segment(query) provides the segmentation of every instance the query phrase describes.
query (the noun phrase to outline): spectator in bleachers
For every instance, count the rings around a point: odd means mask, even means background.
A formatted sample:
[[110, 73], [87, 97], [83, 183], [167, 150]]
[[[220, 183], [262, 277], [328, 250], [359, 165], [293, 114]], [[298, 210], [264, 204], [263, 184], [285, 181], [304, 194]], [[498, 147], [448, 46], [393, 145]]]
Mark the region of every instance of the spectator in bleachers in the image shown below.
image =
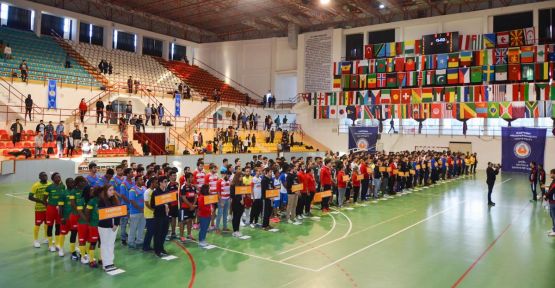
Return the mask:
[[193, 149], [199, 146], [199, 141], [198, 141], [199, 139], [197, 131], [195, 129], [195, 131], [192, 137], [193, 137], [193, 145], [192, 147]]
[[78, 108], [79, 110], [80, 115], [80, 119], [81, 123], [84, 123], [84, 118], [88, 108], [84, 98], [82, 98]]
[[16, 143], [20, 142], [21, 138], [21, 135], [23, 131], [23, 127], [19, 119], [16, 119], [16, 122], [11, 125], [10, 129], [12, 132], [12, 142], [14, 145], [14, 147]]
[[240, 128], [240, 124], [242, 120], [242, 113], [241, 111], [238, 115], [237, 120], [237, 124], [236, 129], [239, 129]]
[[150, 141], [146, 140], [145, 141], [142, 145], [143, 155], [145, 156], [149, 156], [150, 154], [150, 148], [148, 144], [150, 143], [148, 142]]
[[[44, 133], [39, 131], [36, 135], [34, 141], [35, 150], [35, 154], [34, 158], [41, 157], [42, 155], [42, 151], [44, 143]], [[42, 120], [41, 121], [42, 123]]]
[[83, 138], [82, 147], [82, 151], [83, 155], [89, 155], [91, 151], [91, 146], [86, 136], [87, 136], [86, 134], [84, 140]]
[[105, 123], [109, 124], [113, 118], [113, 108], [112, 103], [110, 100], [109, 103], [105, 106], [106, 114], [106, 119]]
[[150, 105], [151, 104], [147, 104], [147, 106], [145, 108], [145, 125], [148, 126], [148, 123], [151, 118], [152, 112]]
[[71, 62], [70, 58], [71, 60], [69, 53], [67, 53], [66, 56], [65, 63], [64, 67], [67, 68], [71, 68]]
[[112, 149], [116, 147], [114, 139], [114, 136], [112, 135], [111, 134], [108, 140], [107, 140], [109, 148]]
[[189, 85], [185, 84], [185, 88], [184, 86], [185, 91], [185, 95], [186, 95], [185, 99], [190, 99], [191, 97], [191, 89]]
[[45, 141], [48, 142], [52, 142], [54, 139], [54, 131], [55, 131], [54, 127], [51, 120], [50, 122], [49, 120], [49, 124], [45, 126]]
[[96, 121], [97, 125], [99, 123], [103, 123], [104, 121], [104, 104], [102, 100], [100, 98], [96, 103], [96, 115], [97, 113]]
[[108, 73], [110, 76], [113, 72], [113, 66], [111, 62], [111, 60], [108, 64]]
[[203, 145], [203, 136], [201, 131], [199, 134], [199, 141], [198, 139], [199, 143], [199, 147], [202, 147]]
[[133, 83], [134, 85], [134, 94], [137, 94], [139, 89], [140, 83], [138, 79], [135, 79]]
[[75, 129], [72, 131], [71, 136], [73, 140], [73, 143], [75, 148], [79, 148], [81, 144], [82, 138], [82, 134], [78, 124], [75, 124]]
[[129, 121], [129, 125], [135, 126], [137, 119], [137, 115], [135, 114]]
[[258, 122], [258, 121], [260, 117], [257, 113], [254, 115], [254, 130], [257, 130]]
[[254, 133], [252, 134], [251, 143], [251, 147], [256, 147], [256, 137]]
[[279, 115], [277, 115], [277, 117], [275, 119], [274, 123], [276, 124], [276, 128], [279, 129], [281, 124], [281, 120]]
[[63, 132], [62, 133], [58, 133], [56, 137], [56, 141], [57, 153], [58, 158], [62, 158], [63, 156], [64, 149], [65, 145], [65, 136]]
[[75, 140], [73, 137], [73, 133], [69, 134], [68, 133], [67, 140], [67, 148], [66, 157], [70, 158], [71, 156], [72, 158], [74, 150], [76, 147]]
[[124, 117], [121, 117], [120, 116], [118, 125], [119, 131], [122, 135], [123, 134], [125, 130], [125, 126], [127, 125], [127, 122]]
[[26, 60], [22, 60], [22, 61], [19, 66], [20, 71], [21, 75], [21, 78], [23, 82], [27, 82], [28, 80], [28, 72], [29, 68], [27, 63]]
[[132, 76], [129, 76], [128, 81], [127, 79], [128, 93], [132, 93], [133, 91], [133, 81]]
[[254, 116], [252, 112], [251, 112], [249, 116], [248, 117], [249, 126], [249, 130], [252, 130], [254, 126]]
[[122, 146], [122, 142], [121, 141], [118, 137], [117, 134], [114, 139], [115, 146], [116, 148], [120, 148]]
[[64, 132], [65, 131], [64, 122], [65, 121], [60, 121], [60, 122], [56, 127], [56, 134], [60, 134]]
[[150, 117], [151, 121], [151, 125], [154, 126], [155, 126], [155, 122], [156, 116], [158, 112], [156, 106], [155, 108], [154, 102], [151, 106], [151, 115]]
[[132, 112], [132, 102], [130, 101], [129, 100], [127, 105], [126, 103], [125, 114], [126, 120], [127, 124], [131, 118]]
[[39, 124], [37, 124], [35, 131], [38, 135], [38, 133], [42, 133], [44, 136], [45, 130], [46, 125], [44, 124], [43, 120], [40, 120]]
[[247, 138], [243, 139], [243, 144], [241, 153], [246, 153], [248, 151], [249, 143], [249, 137], [245, 137]]
[[32, 113], [33, 99], [32, 101], [31, 94], [28, 94], [27, 98], [25, 100], [25, 118], [23, 119], [27, 119], [27, 114], [29, 117], [29, 121], [32, 121], [32, 116], [31, 118]]
[[137, 132], [140, 132], [142, 126], [143, 132], [143, 133], [147, 132], [145, 130], [145, 126], [144, 121], [141, 114], [140, 116], [139, 114], [138, 118], [135, 123], [136, 128]]
[[245, 112], [244, 114], [243, 112], [241, 120], [242, 124], [242, 129], [247, 130], [247, 123], [248, 117]]
[[275, 138], [275, 133], [274, 128], [271, 128], [270, 133], [270, 143], [273, 143]]
[[3, 52], [4, 54], [5, 59], [7, 60], [12, 59], [12, 50], [9, 44], [9, 42], [4, 48]]
[[164, 115], [164, 108], [162, 104], [163, 103], [160, 103], [157, 110], [157, 113], [159, 121], [159, 125], [163, 125], [162, 122]]

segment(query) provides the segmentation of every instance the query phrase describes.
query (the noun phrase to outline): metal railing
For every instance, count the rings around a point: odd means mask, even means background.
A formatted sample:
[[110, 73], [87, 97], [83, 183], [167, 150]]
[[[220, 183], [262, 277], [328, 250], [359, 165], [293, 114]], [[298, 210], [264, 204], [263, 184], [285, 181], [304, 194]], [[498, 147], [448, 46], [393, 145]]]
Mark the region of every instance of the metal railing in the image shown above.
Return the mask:
[[[42, 82], [43, 87], [48, 85], [48, 80], [56, 80], [60, 87], [60, 88], [67, 87], [75, 87], [76, 90], [80, 87], [85, 87], [91, 90], [100, 88], [100, 85], [94, 85], [99, 83], [92, 77], [86, 78], [69, 74], [48, 72], [31, 69], [28, 70], [28, 81], [35, 81]], [[4, 70], [0, 71], [0, 77], [4, 78], [9, 79], [9, 82], [13, 84], [16, 81], [24, 82], [21, 78], [20, 70], [12, 67], [7, 67], [8, 71]], [[9, 65], [6, 63], [0, 63], [1, 67], [5, 67]], [[39, 79], [30, 79], [34, 77]]]

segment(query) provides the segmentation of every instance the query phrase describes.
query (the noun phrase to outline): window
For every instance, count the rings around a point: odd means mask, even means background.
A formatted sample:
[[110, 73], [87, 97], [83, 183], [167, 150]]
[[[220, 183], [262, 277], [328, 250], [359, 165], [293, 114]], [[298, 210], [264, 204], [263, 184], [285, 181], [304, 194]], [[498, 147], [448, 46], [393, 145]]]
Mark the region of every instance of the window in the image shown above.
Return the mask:
[[145, 37], [143, 37], [143, 46], [142, 53], [146, 55], [148, 55], [162, 57], [162, 41]]
[[346, 60], [353, 60], [362, 59], [363, 57], [363, 34], [354, 34], [350, 35], [346, 35], [346, 47], [345, 56]]
[[384, 30], [369, 32], [368, 35], [369, 35], [367, 44], [377, 44], [384, 43], [395, 42], [395, 29], [387, 29], [389, 30]]
[[174, 43], [171, 44], [171, 49], [170, 56], [171, 60], [173, 60], [180, 61], [180, 60], [185, 58], [186, 56], [186, 47], [184, 46], [178, 45]]
[[531, 27], [533, 27], [533, 15], [532, 11], [510, 14], [500, 15], [494, 16], [493, 26], [494, 32], [500, 32]]
[[64, 18], [52, 15], [46, 14], [42, 14], [41, 21], [41, 34], [44, 35], [51, 35], [53, 31], [54, 32], [62, 37], [64, 36]]
[[13, 6], [8, 6], [7, 25], [8, 27], [17, 29], [26, 30], [32, 30], [32, 15], [31, 11]]
[[555, 9], [545, 9], [539, 11], [539, 21], [538, 34], [539, 40], [538, 38], [539, 44], [555, 43], [553, 25], [555, 21], [554, 16], [555, 18]]
[[131, 52], [135, 52], [136, 50], [136, 35], [133, 34], [120, 31], [114, 30], [114, 38], [113, 47], [117, 49], [123, 50]]

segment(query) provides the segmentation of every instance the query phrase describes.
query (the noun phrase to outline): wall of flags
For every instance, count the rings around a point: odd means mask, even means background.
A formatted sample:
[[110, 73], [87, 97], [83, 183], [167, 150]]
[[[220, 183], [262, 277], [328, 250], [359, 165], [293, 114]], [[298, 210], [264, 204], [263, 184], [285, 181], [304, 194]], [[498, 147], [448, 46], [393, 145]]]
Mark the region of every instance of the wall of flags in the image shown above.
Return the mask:
[[550, 117], [555, 118], [555, 84], [551, 83], [555, 70], [555, 44], [535, 45], [535, 28], [531, 28], [479, 35], [459, 35], [455, 33], [446, 33], [450, 35], [458, 35], [457, 40], [461, 51], [442, 54], [424, 54], [422, 42], [432, 37], [423, 36], [421, 40], [365, 45], [364, 60], [334, 62], [334, 79], [333, 88], [343, 90], [309, 93], [304, 95], [314, 107], [314, 119], [338, 118], [348, 113], [352, 119], [378, 119], [397, 118], [401, 119], [452, 118], [459, 119], [482, 118], [498, 118], [509, 119]]

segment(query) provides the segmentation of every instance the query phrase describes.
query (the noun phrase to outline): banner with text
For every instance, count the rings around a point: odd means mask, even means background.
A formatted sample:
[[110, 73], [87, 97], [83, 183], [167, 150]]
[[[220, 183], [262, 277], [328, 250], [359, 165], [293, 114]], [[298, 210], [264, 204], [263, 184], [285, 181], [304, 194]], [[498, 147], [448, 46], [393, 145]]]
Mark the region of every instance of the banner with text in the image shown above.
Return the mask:
[[546, 139], [546, 129], [536, 128], [514, 127], [502, 127], [502, 170], [508, 172], [523, 172], [528, 173], [530, 170], [530, 162], [534, 161], [539, 164], [543, 164], [544, 160], [544, 156]]
[[176, 117], [180, 117], [180, 115], [181, 95], [178, 93], [176, 93], [175, 96], [175, 113], [174, 113]]
[[56, 109], [57, 93], [57, 84], [56, 80], [52, 79], [49, 79], [48, 82], [48, 109]]
[[349, 150], [358, 151], [365, 151], [376, 152], [376, 145], [378, 137], [378, 127], [349, 127]]

